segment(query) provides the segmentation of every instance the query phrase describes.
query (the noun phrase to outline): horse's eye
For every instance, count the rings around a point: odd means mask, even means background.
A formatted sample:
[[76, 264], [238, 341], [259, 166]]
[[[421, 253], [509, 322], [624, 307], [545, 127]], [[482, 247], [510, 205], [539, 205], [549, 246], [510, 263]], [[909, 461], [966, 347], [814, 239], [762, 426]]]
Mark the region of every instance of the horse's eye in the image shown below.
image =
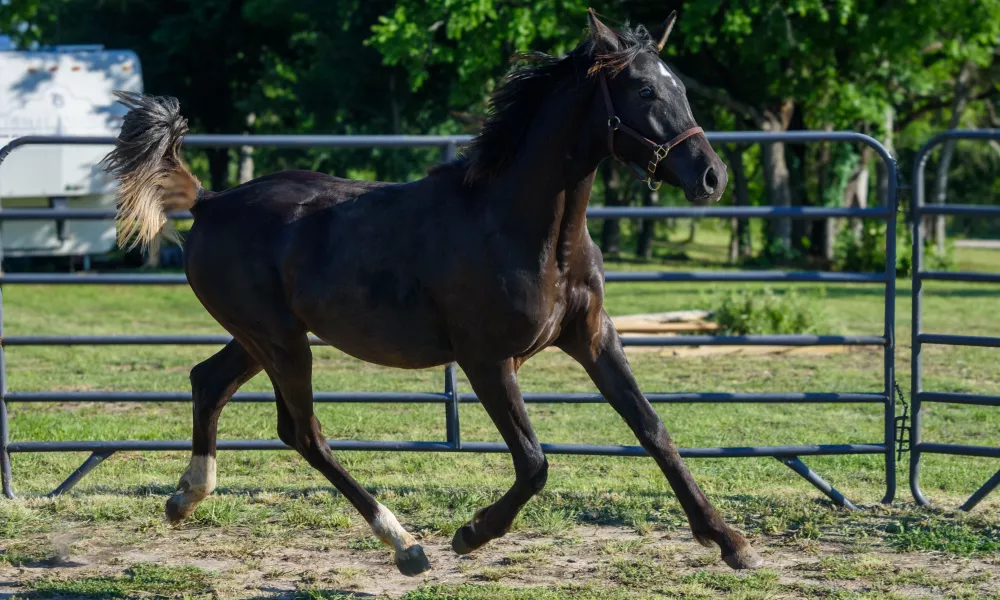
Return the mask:
[[639, 96], [644, 99], [650, 99], [654, 97], [654, 93], [652, 89], [648, 87], [644, 87], [639, 92]]

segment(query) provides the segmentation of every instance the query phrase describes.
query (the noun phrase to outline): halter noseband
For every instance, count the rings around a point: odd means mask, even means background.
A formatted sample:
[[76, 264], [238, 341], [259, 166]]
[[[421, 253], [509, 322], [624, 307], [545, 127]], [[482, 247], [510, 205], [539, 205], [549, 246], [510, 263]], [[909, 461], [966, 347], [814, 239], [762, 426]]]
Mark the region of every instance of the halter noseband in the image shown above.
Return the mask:
[[[611, 154], [616, 160], [633, 168], [638, 178], [648, 185], [650, 190], [657, 191], [663, 182], [657, 182], [652, 179], [659, 162], [666, 158], [670, 150], [692, 136], [699, 134], [705, 134], [703, 128], [696, 126], [682, 132], [669, 141], [663, 144], [658, 144], [624, 124], [615, 113], [604, 71], [600, 70], [598, 75], [608, 115], [608, 129], [607, 138], [608, 148]], [[646, 169], [649, 175], [644, 178], [639, 167], [621, 159], [614, 151], [614, 134], [618, 129], [635, 139], [652, 150], [653, 154], [647, 165]]]

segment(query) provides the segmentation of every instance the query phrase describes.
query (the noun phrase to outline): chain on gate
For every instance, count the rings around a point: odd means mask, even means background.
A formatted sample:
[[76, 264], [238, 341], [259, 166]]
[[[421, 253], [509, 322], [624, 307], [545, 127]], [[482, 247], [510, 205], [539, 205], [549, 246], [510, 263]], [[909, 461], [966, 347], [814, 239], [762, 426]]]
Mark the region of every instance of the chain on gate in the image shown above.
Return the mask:
[[899, 382], [893, 381], [893, 385], [899, 402], [903, 408], [901, 415], [895, 417], [896, 437], [897, 461], [902, 460], [902, 455], [910, 450], [910, 435], [911, 427], [909, 421], [909, 406], [898, 383]]

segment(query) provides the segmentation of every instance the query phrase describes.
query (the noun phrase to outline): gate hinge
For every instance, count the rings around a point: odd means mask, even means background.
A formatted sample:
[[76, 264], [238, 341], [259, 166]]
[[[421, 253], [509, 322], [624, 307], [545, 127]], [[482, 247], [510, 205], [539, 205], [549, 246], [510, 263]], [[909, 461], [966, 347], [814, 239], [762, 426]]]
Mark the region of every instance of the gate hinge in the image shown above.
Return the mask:
[[897, 461], [902, 460], [902, 455], [910, 450], [910, 434], [911, 428], [910, 423], [909, 406], [905, 399], [901, 389], [897, 382], [893, 381], [893, 386], [899, 402], [903, 407], [902, 414], [895, 417]]

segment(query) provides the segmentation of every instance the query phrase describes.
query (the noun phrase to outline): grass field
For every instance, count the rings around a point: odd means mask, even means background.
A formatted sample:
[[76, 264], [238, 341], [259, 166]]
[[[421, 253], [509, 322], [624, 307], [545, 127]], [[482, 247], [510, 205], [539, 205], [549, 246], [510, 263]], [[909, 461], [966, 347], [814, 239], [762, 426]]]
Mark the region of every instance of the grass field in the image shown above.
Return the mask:
[[[467, 558], [457, 558], [447, 545], [454, 530], [509, 487], [513, 474], [508, 456], [404, 453], [340, 453], [341, 462], [420, 538], [435, 569], [427, 578], [403, 579], [347, 502], [293, 452], [222, 452], [219, 457], [219, 491], [201, 505], [190, 523], [173, 529], [163, 522], [162, 505], [188, 462], [186, 453], [118, 453], [63, 498], [41, 499], [83, 460], [84, 454], [14, 455], [15, 488], [23, 499], [0, 502], [0, 597], [344, 597], [369, 594], [424, 600], [452, 598], [977, 598], [1000, 598], [1000, 502], [990, 498], [969, 516], [949, 511], [999, 468], [996, 460], [925, 456], [923, 490], [942, 508], [917, 510], [909, 499], [904, 456], [896, 505], [878, 506], [885, 488], [881, 456], [806, 458], [808, 464], [865, 510], [854, 514], [834, 508], [821, 494], [773, 459], [689, 460], [694, 476], [732, 524], [742, 528], [765, 556], [765, 570], [735, 575], [690, 539], [684, 518], [664, 478], [649, 459], [554, 456], [546, 490], [529, 504], [509, 535]], [[5, 334], [216, 333], [220, 331], [186, 288], [7, 286], [4, 291]], [[823, 355], [675, 356], [668, 350], [630, 352], [630, 360], [644, 391], [881, 391], [882, 352], [865, 348]], [[661, 405], [658, 410], [680, 446], [690, 447], [882, 441], [882, 413], [879, 405]], [[186, 390], [189, 368], [216, 350], [208, 347], [15, 348], [6, 353], [9, 390]], [[189, 405], [11, 404], [12, 440], [190, 439]], [[444, 438], [444, 407], [412, 405], [319, 405], [317, 412], [331, 438], [436, 440]], [[993, 318], [1000, 288], [937, 282], [926, 286], [926, 331], [1000, 336], [1000, 322]], [[315, 348], [316, 390], [440, 391], [443, 370], [407, 372], [374, 367], [327, 348]], [[545, 442], [636, 443], [617, 414], [605, 405], [531, 405], [529, 411], [540, 438]], [[925, 389], [1000, 394], [996, 349], [926, 347]], [[831, 334], [881, 334], [883, 292], [878, 286], [794, 286], [821, 306]], [[614, 314], [712, 307], [721, 293], [748, 285], [608, 284], [607, 307]], [[984, 407], [928, 405], [924, 441], [1000, 445], [1000, 412]], [[520, 371], [524, 391], [593, 391], [582, 369], [559, 352], [543, 352]], [[222, 415], [219, 438], [275, 438], [274, 406], [233, 404]], [[909, 391], [909, 280], [899, 280], [897, 380]], [[463, 404], [461, 416], [463, 440], [500, 440], [481, 407]], [[957, 256], [962, 269], [1000, 271], [1000, 251], [960, 248]], [[684, 250], [698, 261], [718, 258], [717, 239], [705, 235]], [[257, 377], [243, 390], [270, 391], [264, 377]], [[664, 268], [615, 263], [610, 269]], [[692, 268], [683, 260], [670, 260], [667, 268]]]

